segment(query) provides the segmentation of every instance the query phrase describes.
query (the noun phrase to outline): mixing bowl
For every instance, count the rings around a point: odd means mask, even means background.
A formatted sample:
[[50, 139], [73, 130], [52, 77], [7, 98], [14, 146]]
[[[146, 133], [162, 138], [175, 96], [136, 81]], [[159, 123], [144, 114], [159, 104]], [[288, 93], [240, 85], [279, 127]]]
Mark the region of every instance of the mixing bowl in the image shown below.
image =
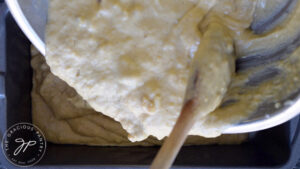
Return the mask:
[[[295, 89], [296, 93], [291, 93], [290, 96], [278, 102], [273, 102], [272, 100], [268, 100], [260, 105], [254, 113], [247, 119], [228, 128], [224, 133], [229, 134], [250, 132], [257, 131], [265, 129], [276, 126], [285, 122], [291, 119], [299, 114], [300, 110], [300, 90]], [[29, 39], [37, 48], [45, 56], [45, 27], [47, 22], [47, 18], [48, 0], [5, 0], [14, 18], [18, 24], [25, 34]], [[276, 106], [280, 104], [280, 107]], [[271, 76], [272, 74], [268, 75]]]

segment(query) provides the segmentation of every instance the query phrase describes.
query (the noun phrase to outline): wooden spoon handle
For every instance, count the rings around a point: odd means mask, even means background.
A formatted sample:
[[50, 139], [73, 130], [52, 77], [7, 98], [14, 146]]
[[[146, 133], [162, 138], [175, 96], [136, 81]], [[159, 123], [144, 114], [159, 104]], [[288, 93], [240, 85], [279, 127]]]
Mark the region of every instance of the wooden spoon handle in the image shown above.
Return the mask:
[[198, 113], [193, 112], [194, 108], [195, 102], [194, 100], [188, 100], [183, 107], [179, 117], [170, 135], [165, 141], [163, 145], [156, 156], [150, 168], [151, 169], [166, 169], [170, 168], [174, 160], [185, 140], [190, 130], [196, 121], [196, 117]]
[[196, 53], [193, 59], [191, 68], [190, 69], [190, 74], [185, 97], [186, 101], [183, 107], [176, 123], [170, 135], [166, 140], [154, 160], [150, 169], [168, 169], [171, 165], [184, 142], [190, 130], [198, 119], [207, 115], [214, 110], [221, 102], [226, 92], [228, 86], [231, 80], [231, 76], [234, 69], [234, 60], [232, 56], [233, 48], [233, 41], [230, 35], [227, 31], [227, 28], [217, 22], [214, 22], [209, 24]]

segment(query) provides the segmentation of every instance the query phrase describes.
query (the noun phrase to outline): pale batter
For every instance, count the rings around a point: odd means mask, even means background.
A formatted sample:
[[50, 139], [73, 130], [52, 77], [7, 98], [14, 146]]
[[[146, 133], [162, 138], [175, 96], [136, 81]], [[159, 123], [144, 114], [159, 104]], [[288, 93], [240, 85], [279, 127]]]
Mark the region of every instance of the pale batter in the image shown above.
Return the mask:
[[[284, 98], [285, 96], [280, 94], [280, 88], [286, 88], [286, 95], [292, 92], [297, 84], [283, 82], [273, 89], [268, 84], [255, 88], [245, 89], [241, 88], [251, 73], [242, 73], [234, 75], [235, 70], [233, 61], [234, 57], [246, 56], [259, 53], [272, 55], [279, 48], [285, 48], [298, 36], [299, 22], [299, 3], [291, 15], [284, 21], [288, 26], [280, 26], [262, 35], [255, 35], [248, 29], [252, 22], [256, 7], [266, 1], [252, 0], [225, 0], [221, 1], [193, 0], [184, 1], [178, 0], [156, 0], [146, 1], [124, 0], [87, 0], [68, 1], [50, 0], [49, 14], [46, 38], [46, 61], [50, 66], [52, 72], [73, 87], [83, 99], [87, 101], [92, 108], [118, 121], [128, 133], [128, 138], [132, 141], [138, 141], [146, 139], [150, 135], [160, 139], [168, 135], [176, 121], [183, 103], [192, 60], [199, 56], [208, 62], [199, 62], [202, 66], [202, 82], [206, 93], [197, 95], [203, 100], [203, 105], [198, 108], [203, 110], [203, 116], [190, 132], [191, 135], [200, 135], [208, 137], [214, 137], [220, 135], [227, 127], [249, 116], [260, 104], [268, 99]], [[293, 69], [284, 62], [277, 67], [282, 67], [292, 75], [298, 76], [297, 69]], [[208, 40], [208, 44], [202, 43], [203, 37], [209, 30], [213, 36], [215, 45]], [[235, 104], [213, 110], [223, 101], [234, 100]], [[205, 48], [210, 47], [214, 48], [221, 44], [216, 53], [212, 49], [210, 54]], [[225, 33], [215, 34], [211, 31], [218, 27]], [[228, 36], [225, 46], [221, 43]], [[212, 77], [208, 72], [215, 72]], [[292, 55], [298, 56], [298, 51]]]
[[[159, 145], [163, 142], [153, 137], [149, 137], [149, 138], [140, 142], [130, 142], [127, 137], [128, 133], [124, 130], [120, 124], [112, 119], [93, 110], [74, 90], [63, 81], [51, 73], [48, 66], [45, 62], [44, 58], [35, 48], [31, 48], [32, 58], [31, 64], [34, 70], [33, 77], [32, 104], [32, 115], [34, 124], [41, 128], [48, 141], [61, 144], [79, 144], [105, 146], [144, 146]], [[190, 136], [186, 141], [185, 145], [212, 144], [239, 144], [247, 139], [247, 134], [241, 134], [239, 135], [225, 135], [215, 138], [206, 138], [198, 136]]]

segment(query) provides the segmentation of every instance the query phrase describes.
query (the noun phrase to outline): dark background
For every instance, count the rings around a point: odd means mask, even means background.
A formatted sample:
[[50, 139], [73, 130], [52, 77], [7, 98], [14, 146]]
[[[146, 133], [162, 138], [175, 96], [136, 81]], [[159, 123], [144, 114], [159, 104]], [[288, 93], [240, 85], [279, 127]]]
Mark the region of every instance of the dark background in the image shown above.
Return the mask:
[[[250, 142], [237, 146], [193, 146], [183, 148], [178, 157], [175, 163], [178, 166], [182, 167], [188, 164], [201, 168], [281, 168], [292, 169], [295, 164], [297, 159], [289, 156], [293, 152], [300, 152], [299, 150], [295, 150], [295, 146], [300, 149], [300, 138], [297, 143], [289, 143], [293, 140], [295, 133], [299, 133], [299, 116], [298, 119], [294, 119], [295, 122], [289, 122], [275, 128], [250, 134]], [[0, 129], [0, 134], [1, 140], [6, 128], [17, 122], [31, 122], [31, 103], [30, 99], [31, 83], [31, 76], [29, 48], [30, 43], [15, 23], [11, 15], [7, 13], [7, 9], [3, 2], [5, 0], [0, 0]], [[49, 144], [46, 153], [45, 157], [36, 167], [41, 169], [52, 168], [96, 168], [96, 166], [108, 167], [112, 164], [118, 165], [123, 168], [125, 165], [129, 166], [142, 167], [149, 164], [157, 151], [159, 147], [153, 147], [143, 148], [139, 147], [133, 148], [91, 147], [85, 146], [61, 145]], [[8, 164], [1, 150], [0, 155], [0, 169], [11, 168], [11, 166], [1, 164], [1, 162]], [[300, 160], [294, 168], [300, 169]], [[299, 155], [294, 153], [294, 156]], [[120, 168], [115, 166], [114, 168]]]

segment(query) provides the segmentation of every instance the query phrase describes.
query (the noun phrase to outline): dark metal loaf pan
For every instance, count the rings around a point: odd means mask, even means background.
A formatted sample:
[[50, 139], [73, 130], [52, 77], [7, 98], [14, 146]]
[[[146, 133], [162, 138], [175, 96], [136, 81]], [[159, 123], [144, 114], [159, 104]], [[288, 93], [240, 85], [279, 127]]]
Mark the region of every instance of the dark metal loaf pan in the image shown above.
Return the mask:
[[[222, 169], [227, 168], [277, 168], [292, 169], [295, 165], [300, 155], [300, 129], [299, 116], [291, 121], [277, 127], [259, 132], [251, 133], [248, 141], [240, 145], [220, 145], [194, 146], [184, 147], [180, 152], [175, 162], [175, 166], [179, 168], [188, 168], [192, 167], [209, 169], [214, 168]], [[32, 71], [30, 65], [30, 43], [18, 27], [4, 4], [0, 2], [0, 130], [0, 134], [1, 138], [6, 129], [12, 125], [19, 122], [31, 122], [31, 99], [30, 94], [32, 87]], [[48, 143], [47, 151], [44, 157], [34, 168], [62, 168], [66, 169], [83, 168], [146, 168], [151, 162], [159, 147], [95, 147], [72, 145], [60, 145]], [[5, 159], [1, 150], [0, 157], [0, 168], [16, 168]]]

